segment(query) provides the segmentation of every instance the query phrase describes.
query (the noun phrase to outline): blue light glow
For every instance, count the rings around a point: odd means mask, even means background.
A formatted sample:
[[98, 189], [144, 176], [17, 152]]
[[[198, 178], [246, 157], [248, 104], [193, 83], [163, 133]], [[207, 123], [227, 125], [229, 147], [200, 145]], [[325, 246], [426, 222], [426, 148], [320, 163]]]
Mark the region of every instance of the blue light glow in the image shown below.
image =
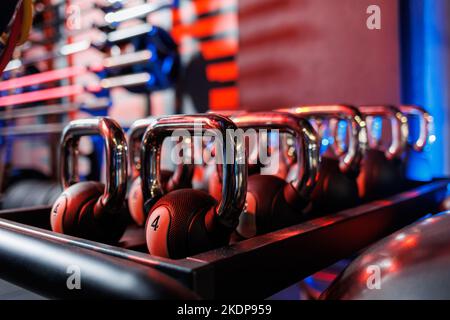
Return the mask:
[[425, 180], [432, 176], [439, 177], [449, 173], [446, 165], [447, 151], [447, 144], [444, 138], [447, 136], [448, 103], [447, 99], [448, 81], [447, 77], [449, 48], [446, 39], [449, 31], [446, 26], [450, 17], [450, 0], [401, 0], [402, 52], [402, 103], [422, 105], [429, 111], [434, 118], [434, 134], [430, 137], [430, 141], [435, 143], [426, 149], [424, 154], [411, 154], [411, 164], [407, 173], [409, 177], [419, 180]]

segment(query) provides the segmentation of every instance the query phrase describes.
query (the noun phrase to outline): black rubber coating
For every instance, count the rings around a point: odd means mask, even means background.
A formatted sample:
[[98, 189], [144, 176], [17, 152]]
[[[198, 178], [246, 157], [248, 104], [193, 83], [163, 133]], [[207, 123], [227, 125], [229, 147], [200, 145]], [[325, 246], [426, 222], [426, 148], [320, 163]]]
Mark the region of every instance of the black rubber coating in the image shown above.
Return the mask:
[[358, 183], [360, 195], [363, 200], [368, 201], [374, 200], [393, 195], [404, 189], [405, 181], [403, 173], [402, 161], [399, 159], [389, 161], [385, 156], [384, 152], [377, 150], [369, 150], [363, 159], [361, 168], [361, 172], [358, 178]]
[[257, 234], [262, 234], [295, 224], [303, 220], [304, 218], [302, 211], [293, 207], [287, 203], [284, 193], [287, 184], [285, 180], [276, 176], [266, 175], [255, 175], [248, 178], [248, 192], [254, 196], [256, 201], [256, 222]]
[[311, 196], [312, 203], [313, 205], [311, 215], [318, 216], [333, 212], [337, 212], [344, 209], [356, 206], [360, 203], [357, 181], [341, 171], [339, 167], [339, 160], [325, 157], [323, 157], [320, 165], [319, 178]]

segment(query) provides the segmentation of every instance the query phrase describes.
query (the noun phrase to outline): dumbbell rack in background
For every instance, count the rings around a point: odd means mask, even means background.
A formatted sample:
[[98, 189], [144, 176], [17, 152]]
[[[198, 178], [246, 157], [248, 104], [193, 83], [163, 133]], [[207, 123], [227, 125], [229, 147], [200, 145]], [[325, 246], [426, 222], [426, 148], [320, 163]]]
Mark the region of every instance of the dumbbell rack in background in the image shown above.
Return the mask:
[[[40, 0], [35, 3], [33, 27], [27, 43], [17, 50], [14, 58], [7, 67], [3, 75], [1, 95], [1, 119], [0, 126], [5, 126], [0, 133], [4, 149], [13, 149], [11, 141], [20, 139], [20, 143], [14, 145], [17, 152], [10, 151], [13, 155], [5, 162], [12, 163], [24, 159], [32, 159], [32, 166], [51, 175], [56, 180], [57, 156], [60, 131], [47, 132], [49, 127], [61, 124], [61, 128], [70, 120], [79, 117], [86, 117], [82, 110], [86, 99], [79, 85], [79, 79], [87, 75], [80, 72], [85, 64], [80, 62], [80, 55], [89, 50], [89, 62], [96, 64], [96, 57], [109, 54], [105, 48], [78, 48], [81, 43], [86, 44], [95, 37], [95, 30], [98, 26], [99, 35], [102, 25], [107, 33], [118, 26], [104, 23], [107, 13], [114, 13], [123, 8], [122, 2], [94, 2], [55, 0]], [[47, 143], [50, 151], [49, 161], [38, 159], [35, 153], [27, 157], [17, 157], [17, 153], [28, 153], [32, 147], [42, 153], [39, 142]], [[103, 107], [87, 111], [98, 115], [105, 115], [109, 113], [109, 108], [113, 101], [102, 103], [93, 103]], [[19, 135], [13, 134], [16, 129], [22, 129], [26, 134]], [[89, 99], [99, 101], [104, 97], [98, 95]], [[93, 172], [100, 170], [93, 165]], [[140, 4], [141, 0], [133, 3]], [[78, 41], [81, 37], [85, 41]], [[96, 24], [95, 21], [103, 21]], [[25, 162], [25, 166], [31, 165]]]
[[[93, 1], [73, 0], [35, 0], [36, 13], [29, 41], [19, 49], [3, 75], [3, 80], [12, 80], [7, 87], [4, 81], [0, 93], [0, 157], [8, 161], [0, 161], [0, 196], [4, 192], [10, 167], [31, 167], [50, 176], [56, 182], [58, 144], [60, 133], [57, 124], [62, 128], [69, 120], [94, 116], [110, 116], [119, 121], [124, 129], [136, 120], [150, 115], [169, 114], [183, 111], [190, 112], [212, 110], [219, 108], [234, 109], [239, 105], [236, 85], [237, 75], [237, 64], [235, 60], [237, 49], [237, 1], [144, 0], [116, 1], [97, 0]], [[170, 33], [177, 44], [182, 66], [180, 74], [173, 88], [151, 92], [135, 94], [121, 86], [94, 94], [85, 92], [89, 84], [99, 82], [98, 73], [89, 68], [101, 64], [102, 59], [113, 58], [119, 54], [129, 54], [135, 38], [126, 38], [125, 46], [106, 45], [102, 48], [101, 43], [112, 43], [124, 33], [131, 34], [135, 31], [152, 25], [159, 26]], [[102, 162], [101, 146], [93, 139], [94, 153], [100, 161], [91, 165], [91, 171], [81, 175], [99, 180]], [[32, 103], [18, 105], [26, 91], [46, 93], [38, 96], [34, 95]], [[32, 86], [16, 85], [27, 72], [35, 78]], [[59, 76], [50, 81], [47, 75], [43, 76], [46, 71], [57, 71]], [[29, 155], [31, 149], [36, 151]], [[88, 70], [82, 71], [85, 66]]]
[[[73, 297], [74, 293], [69, 290], [62, 290], [65, 286], [66, 269], [51, 258], [52, 249], [43, 247], [38, 250], [34, 247], [20, 246], [12, 246], [8, 241], [12, 232], [20, 240], [34, 240], [49, 244], [65, 246], [65, 250], [74, 255], [74, 259], [85, 251], [94, 252], [107, 259], [112, 258], [122, 260], [151, 269], [155, 268], [170, 276], [195, 292], [202, 298], [266, 298], [312, 274], [321, 270], [342, 259], [351, 257], [363, 248], [397, 230], [427, 215], [437, 213], [442, 202], [445, 198], [450, 179], [438, 179], [428, 183], [410, 183], [408, 190], [392, 197], [368, 203], [360, 206], [247, 240], [181, 260], [170, 260], [151, 256], [146, 253], [143, 230], [130, 227], [120, 242], [120, 246], [112, 246], [51, 232], [49, 223], [50, 207], [44, 207], [27, 210], [13, 210], [0, 212], [0, 260], [6, 262], [1, 268], [1, 277], [23, 287], [50, 297]], [[57, 279], [62, 279], [60, 285], [38, 286], [46, 281], [50, 275]], [[134, 293], [128, 288], [122, 288], [119, 297], [135, 297]], [[83, 257], [89, 262], [91, 267], [99, 263], [98, 256], [94, 258], [87, 254]], [[117, 294], [114, 288], [108, 286], [108, 281], [103, 281], [102, 288], [112, 295]], [[94, 289], [89, 285], [85, 293], [86, 297], [95, 295]], [[40, 268], [41, 272], [20, 272], [34, 267]], [[90, 284], [94, 284], [96, 280], [91, 274], [86, 281]], [[108, 280], [114, 284], [117, 279], [112, 277]], [[156, 279], [143, 279], [151, 283]]]

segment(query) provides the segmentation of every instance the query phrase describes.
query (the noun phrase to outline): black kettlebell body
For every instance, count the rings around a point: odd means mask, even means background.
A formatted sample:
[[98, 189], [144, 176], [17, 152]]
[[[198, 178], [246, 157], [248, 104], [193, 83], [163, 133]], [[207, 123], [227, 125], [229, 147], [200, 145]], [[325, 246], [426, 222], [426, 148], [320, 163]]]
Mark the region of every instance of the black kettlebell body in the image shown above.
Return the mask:
[[[247, 189], [246, 203], [246, 207], [240, 217], [240, 222], [236, 230], [241, 237], [248, 238], [274, 231], [292, 225], [299, 223], [305, 220], [305, 208], [308, 203], [307, 198], [302, 204], [297, 198], [296, 191], [283, 179], [279, 177], [270, 175], [254, 175], [249, 177]], [[295, 205], [288, 202], [290, 198], [295, 199]]]
[[312, 204], [311, 216], [318, 216], [332, 212], [337, 212], [341, 210], [359, 205], [359, 196], [356, 178], [349, 173], [342, 172], [339, 167], [339, 160], [328, 157], [322, 157], [319, 172], [319, 178], [311, 196]]
[[370, 201], [394, 195], [403, 189], [405, 182], [403, 173], [404, 171], [401, 159], [395, 159], [389, 160], [383, 151], [375, 149], [369, 149], [366, 153], [362, 161], [361, 171], [358, 180], [357, 178], [360, 198], [366, 201]]

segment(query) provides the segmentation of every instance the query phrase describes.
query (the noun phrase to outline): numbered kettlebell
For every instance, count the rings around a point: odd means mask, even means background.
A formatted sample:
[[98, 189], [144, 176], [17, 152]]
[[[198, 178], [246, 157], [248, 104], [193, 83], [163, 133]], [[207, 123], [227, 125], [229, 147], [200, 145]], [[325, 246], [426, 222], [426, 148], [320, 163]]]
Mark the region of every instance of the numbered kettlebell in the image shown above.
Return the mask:
[[[142, 141], [141, 158], [142, 167], [141, 172], [142, 185], [146, 211], [149, 212], [146, 227], [147, 246], [150, 254], [165, 257], [176, 259], [192, 255], [228, 244], [232, 234], [239, 222], [239, 217], [244, 207], [247, 182], [247, 166], [244, 142], [234, 135], [237, 127], [230, 119], [213, 114], [202, 114], [200, 115], [180, 115], [159, 118], [147, 128]], [[223, 176], [221, 199], [218, 201], [206, 192], [192, 189], [180, 189], [165, 194], [161, 186], [160, 165], [160, 154], [162, 142], [168, 135], [176, 133], [179, 129], [183, 133], [188, 132], [194, 136], [200, 136], [206, 133], [212, 134], [217, 142], [216, 147], [216, 156], [221, 156]]]
[[[125, 230], [127, 221], [124, 206], [127, 184], [128, 163], [127, 144], [125, 135], [118, 123], [107, 117], [101, 118], [77, 120], [70, 122], [65, 128], [62, 134], [60, 150], [60, 165], [61, 183], [64, 190], [54, 204], [51, 213], [51, 226], [53, 231], [97, 241], [108, 242], [117, 242]], [[78, 147], [80, 138], [87, 135], [99, 135], [105, 140], [106, 168], [106, 184], [90, 181], [80, 182], [78, 171]]]

